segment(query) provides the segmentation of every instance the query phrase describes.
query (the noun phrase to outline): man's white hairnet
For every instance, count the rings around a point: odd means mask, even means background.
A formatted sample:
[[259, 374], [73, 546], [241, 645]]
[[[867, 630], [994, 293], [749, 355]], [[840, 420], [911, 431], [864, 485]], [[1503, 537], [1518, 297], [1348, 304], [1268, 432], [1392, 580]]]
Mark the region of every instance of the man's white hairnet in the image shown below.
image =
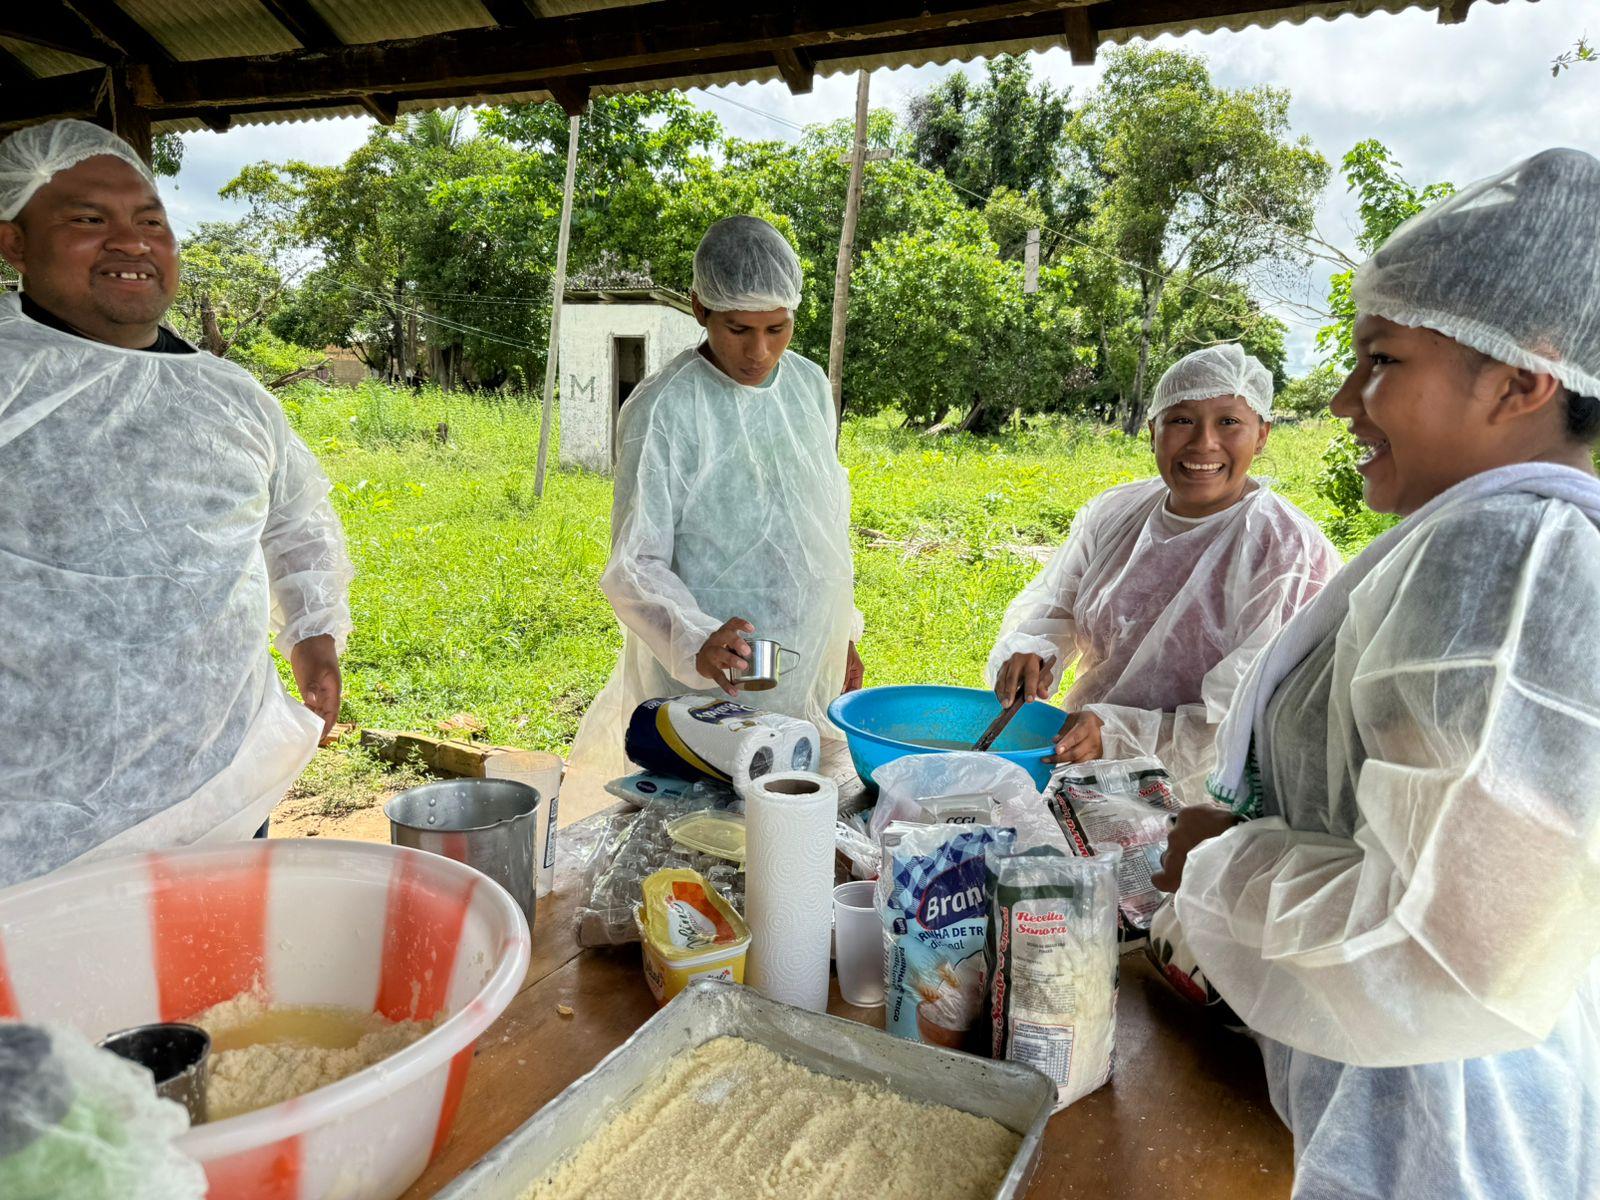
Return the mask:
[[1560, 148], [1541, 152], [1496, 175], [1477, 182], [1404, 222], [1356, 273], [1352, 291], [1357, 310], [1407, 326], [1433, 329], [1504, 364], [1553, 375], [1574, 394], [1600, 398], [1600, 161], [1579, 150]]
[[69, 169], [92, 157], [108, 155], [123, 159], [155, 187], [155, 181], [150, 171], [130, 145], [111, 131], [82, 120], [62, 119], [24, 128], [0, 142], [0, 220], [13, 220], [37, 191], [46, 185], [56, 174]]
[[692, 289], [702, 304], [712, 311], [766, 312], [778, 309], [796, 310], [801, 298], [803, 282], [802, 269], [796, 253], [780, 232], [768, 222], [754, 216], [734, 216], [714, 223], [704, 235], [695, 253]]
[[1271, 421], [1274, 391], [1272, 374], [1259, 360], [1248, 354], [1236, 342], [1201, 348], [1187, 355], [1167, 370], [1158, 383], [1150, 401], [1147, 417], [1152, 420], [1165, 410], [1180, 402], [1205, 400], [1223, 396], [1239, 396], [1265, 421]]

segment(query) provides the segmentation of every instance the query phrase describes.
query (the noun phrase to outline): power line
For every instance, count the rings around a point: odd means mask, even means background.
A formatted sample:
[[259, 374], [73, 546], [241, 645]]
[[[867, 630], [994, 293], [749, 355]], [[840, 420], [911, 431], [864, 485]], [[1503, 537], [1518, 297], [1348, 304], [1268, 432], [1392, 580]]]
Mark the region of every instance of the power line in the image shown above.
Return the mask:
[[[1164, 286], [1171, 286], [1191, 292], [1220, 304], [1230, 303], [1228, 298], [1211, 293], [1178, 279], [1176, 273], [1166, 274], [1125, 259], [1066, 231], [1041, 223], [1041, 228], [1098, 256], [1139, 273], [1162, 280]], [[732, 98], [705, 90], [707, 96], [742, 109], [779, 125], [786, 126], [804, 133], [807, 127]], [[947, 183], [951, 188], [981, 203], [987, 203], [987, 197], [944, 176]], [[1322, 327], [1291, 317], [1276, 317], [1316, 331]], [[891, 156], [902, 161], [911, 161], [891, 148], [887, 148]], [[1234, 213], [1240, 217], [1247, 214]]]
[[422, 310], [407, 306], [374, 290], [347, 284], [349, 290], [363, 294], [383, 306], [454, 332], [471, 334], [486, 341], [525, 351], [537, 352], [539, 347], [530, 343], [518, 341], [490, 331], [461, 323], [453, 322]]

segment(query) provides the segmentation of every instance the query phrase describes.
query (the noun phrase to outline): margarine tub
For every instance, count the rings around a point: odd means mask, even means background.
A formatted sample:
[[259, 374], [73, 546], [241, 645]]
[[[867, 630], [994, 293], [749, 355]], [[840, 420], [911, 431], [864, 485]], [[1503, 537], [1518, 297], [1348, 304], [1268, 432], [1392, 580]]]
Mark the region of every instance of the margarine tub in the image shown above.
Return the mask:
[[743, 919], [699, 873], [688, 869], [663, 869], [644, 879], [642, 903], [636, 914], [643, 942], [643, 962], [646, 979], [659, 1005], [665, 1005], [695, 978], [710, 977], [742, 984], [750, 933]]

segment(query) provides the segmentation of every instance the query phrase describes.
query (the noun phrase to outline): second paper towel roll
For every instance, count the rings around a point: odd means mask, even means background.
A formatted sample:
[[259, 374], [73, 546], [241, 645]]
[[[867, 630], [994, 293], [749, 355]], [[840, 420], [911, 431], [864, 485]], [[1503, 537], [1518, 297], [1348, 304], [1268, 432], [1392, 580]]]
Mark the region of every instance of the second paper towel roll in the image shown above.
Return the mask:
[[746, 970], [746, 982], [771, 999], [819, 1012], [826, 1009], [829, 988], [834, 840], [838, 800], [837, 785], [826, 777], [802, 771], [764, 776], [740, 789], [746, 806], [746, 920], [752, 935]]

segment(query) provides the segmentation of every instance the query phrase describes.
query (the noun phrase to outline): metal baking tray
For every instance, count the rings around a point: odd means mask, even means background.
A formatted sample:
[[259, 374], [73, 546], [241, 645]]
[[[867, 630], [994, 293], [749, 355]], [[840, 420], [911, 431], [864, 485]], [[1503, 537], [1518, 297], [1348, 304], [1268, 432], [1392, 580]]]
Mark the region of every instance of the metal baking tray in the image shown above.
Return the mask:
[[990, 1060], [901, 1039], [853, 1021], [815, 1013], [768, 1000], [747, 987], [703, 978], [692, 983], [590, 1072], [582, 1076], [437, 1195], [437, 1200], [515, 1200], [601, 1129], [671, 1058], [723, 1035], [751, 1040], [820, 1074], [879, 1085], [917, 1101], [948, 1106], [995, 1121], [1023, 1137], [1018, 1152], [994, 1197], [1007, 1200], [1024, 1195], [1037, 1165], [1042, 1134], [1057, 1097], [1053, 1082], [1024, 1063]]

